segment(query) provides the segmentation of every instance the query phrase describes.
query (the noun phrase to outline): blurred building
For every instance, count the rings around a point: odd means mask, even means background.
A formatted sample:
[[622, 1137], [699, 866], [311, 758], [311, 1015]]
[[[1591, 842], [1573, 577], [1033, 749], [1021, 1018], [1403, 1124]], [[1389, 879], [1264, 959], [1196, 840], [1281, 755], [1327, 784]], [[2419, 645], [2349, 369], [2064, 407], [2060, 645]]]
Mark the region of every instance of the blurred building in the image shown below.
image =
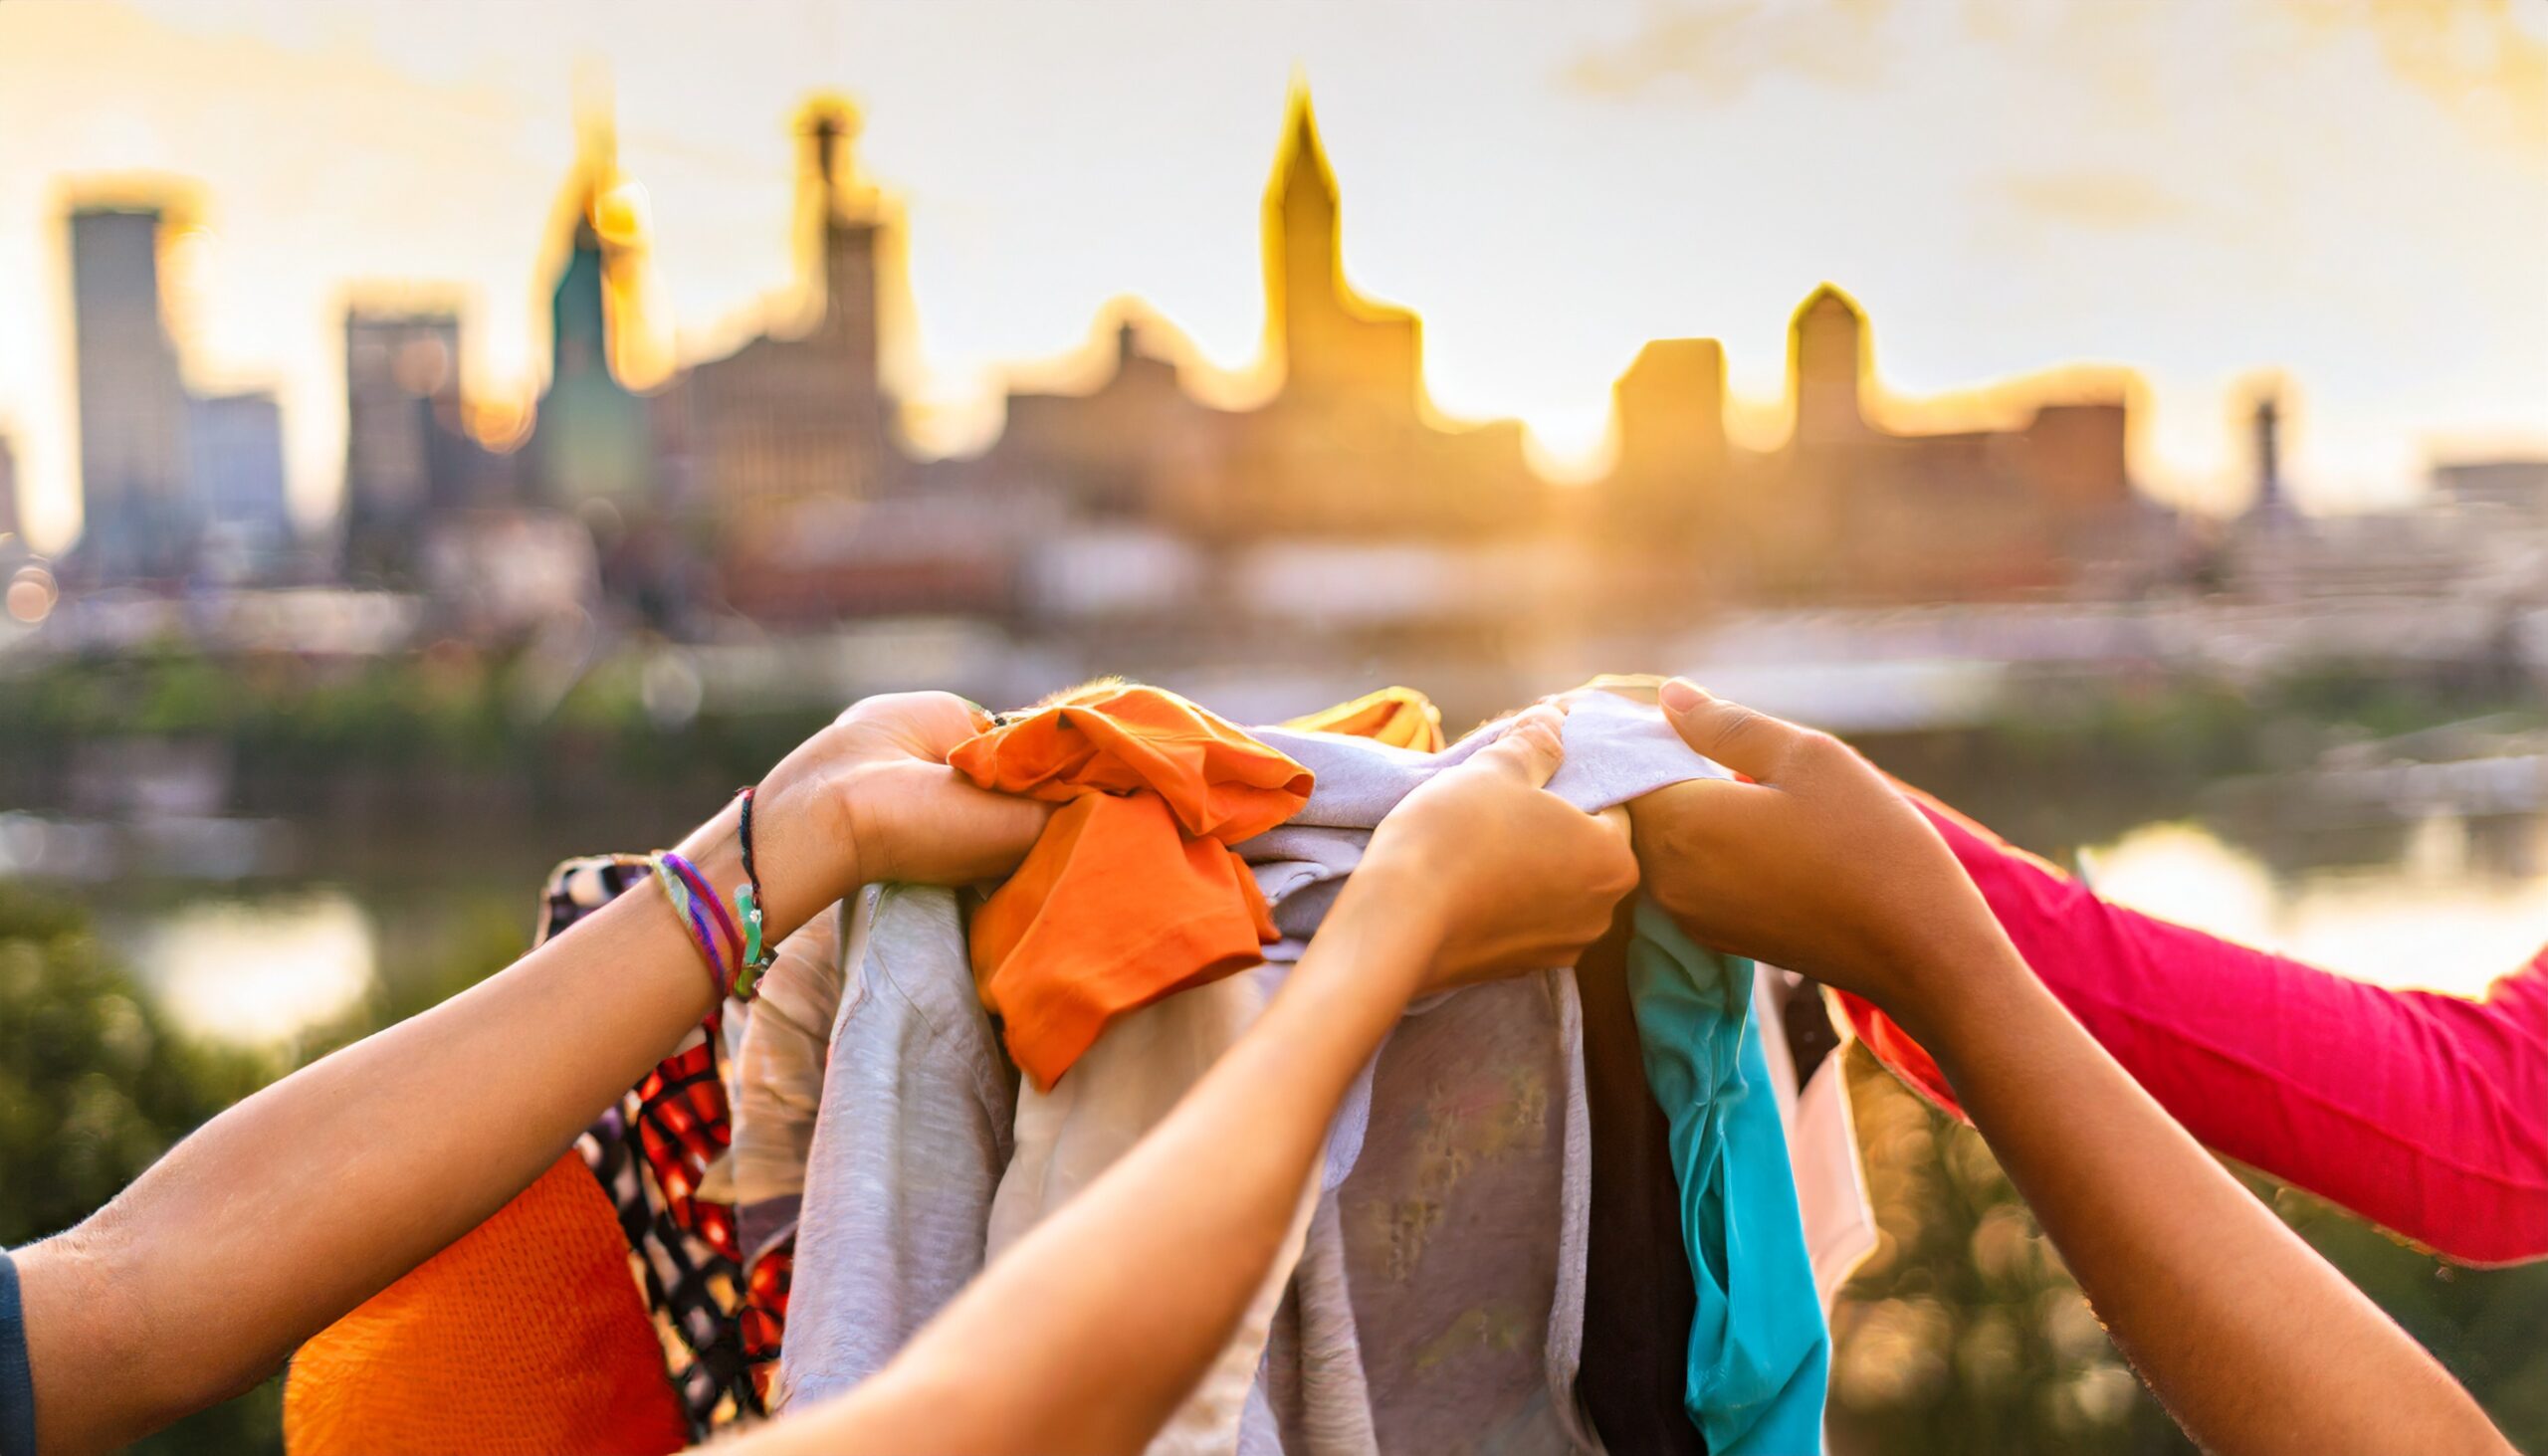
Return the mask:
[[861, 591], [839, 549], [862, 514], [894, 490], [902, 464], [888, 428], [893, 406], [883, 387], [879, 321], [880, 256], [886, 242], [886, 222], [875, 190], [859, 181], [849, 150], [857, 119], [845, 105], [817, 104], [802, 129], [800, 186], [812, 261], [798, 316], [752, 338], [730, 355], [694, 366], [677, 390], [692, 494], [717, 520], [730, 599], [747, 609], [815, 613], [849, 608], [843, 593]]
[[2251, 460], [2254, 488], [2249, 509], [2250, 519], [2267, 526], [2281, 526], [2290, 520], [2291, 504], [2281, 465], [2281, 409], [2278, 395], [2268, 388], [2255, 397], [2250, 414]]
[[465, 421], [460, 319], [456, 310], [359, 303], [348, 310], [344, 323], [347, 426], [343, 557], [346, 571], [356, 577], [406, 583], [418, 578], [423, 538], [431, 524], [453, 512], [508, 505], [514, 502], [513, 457], [492, 452], [472, 435]]
[[1144, 518], [1205, 541], [1232, 543], [1271, 535], [1469, 537], [1528, 531], [1544, 519], [1545, 488], [1525, 462], [1518, 422], [1463, 425], [1440, 417], [1424, 394], [1420, 323], [1412, 312], [1365, 300], [1342, 272], [1340, 198], [1305, 90], [1295, 93], [1263, 207], [1263, 262], [1267, 294], [1265, 359], [1281, 383], [1256, 409], [1223, 412], [1194, 401], [1131, 319], [1119, 325], [1112, 373], [1093, 390], [1079, 393], [1016, 392], [1008, 396], [1008, 426], [989, 459], [995, 473], [1011, 482], [1056, 490], [1087, 516]]
[[2464, 512], [2496, 514], [2520, 522], [2548, 525], [2548, 459], [2502, 459], [2449, 463], [2436, 466], [2432, 473], [2433, 494], [2441, 501]]
[[609, 137], [604, 131], [590, 140], [569, 186], [570, 236], [551, 298], [550, 368], [524, 454], [529, 494], [536, 504], [573, 511], [601, 504], [616, 512], [652, 505], [657, 449], [649, 404], [624, 384], [615, 371], [610, 284], [624, 244], [620, 218], [604, 216], [620, 181]]
[[1185, 393], [1175, 364], [1146, 346], [1145, 324], [1127, 315], [1117, 321], [1108, 375], [1087, 392], [1011, 391], [1006, 395], [1004, 430], [985, 464], [1014, 490], [1051, 489], [1088, 518], [1187, 522], [1206, 517], [1223, 479], [1228, 445], [1228, 417]]
[[1774, 461], [1765, 462], [1748, 508], [1759, 582], [1774, 593], [1947, 599], [2041, 591], [2064, 583], [2079, 555], [2140, 525], [2127, 461], [2128, 409], [2122, 398], [2037, 404], [2019, 429], [1895, 434], [1873, 417], [1866, 397], [1875, 377], [1871, 337], [1863, 311], [1842, 291], [1825, 284], [1807, 297], [1791, 322], [1789, 375], [1796, 418], [1789, 443]]
[[161, 213], [157, 208], [82, 208], [70, 215], [75, 357], [84, 523], [79, 555], [83, 573], [101, 579], [179, 575], [189, 568], [201, 521], [187, 493], [189, 409], [176, 349], [162, 314], [158, 260]]
[[492, 509], [437, 517], [419, 543], [417, 576], [433, 602], [438, 629], [465, 637], [485, 638], [519, 636], [562, 619], [577, 620], [600, 601], [601, 585], [593, 534], [579, 522], [560, 514], [515, 509]]
[[413, 563], [416, 536], [436, 499], [432, 438], [439, 414], [447, 409], [455, 425], [460, 405], [460, 322], [456, 311], [411, 312], [354, 306], [345, 316], [346, 456], [344, 479], [345, 564], [354, 575], [404, 576]]
[[15, 459], [9, 440], [4, 436], [0, 436], [0, 536], [15, 536], [21, 531], [17, 498]]
[[204, 527], [204, 554], [218, 556], [219, 576], [236, 581], [277, 561], [293, 542], [287, 500], [281, 410], [272, 392], [256, 391], [192, 398], [189, 405], [189, 462], [191, 494]]
[[1437, 415], [1423, 389], [1421, 322], [1411, 312], [1367, 301], [1350, 285], [1341, 268], [1341, 200], [1305, 88], [1293, 95], [1284, 141], [1264, 203], [1264, 266], [1267, 294], [1266, 359], [1280, 363], [1283, 386], [1267, 406], [1237, 418], [1227, 489], [1207, 524], [1223, 535], [1263, 535], [1272, 521], [1311, 534], [1476, 535], [1521, 532], [1539, 524], [1544, 508], [1544, 487], [1525, 461], [1519, 422], [1460, 425]]
[[1613, 387], [1613, 465], [1599, 488], [1601, 517], [1617, 540], [1663, 542], [1679, 549], [1707, 530], [1729, 530], [1741, 504], [1733, 493], [1724, 420], [1726, 390], [1723, 347], [1715, 338], [1680, 338], [1649, 341]]

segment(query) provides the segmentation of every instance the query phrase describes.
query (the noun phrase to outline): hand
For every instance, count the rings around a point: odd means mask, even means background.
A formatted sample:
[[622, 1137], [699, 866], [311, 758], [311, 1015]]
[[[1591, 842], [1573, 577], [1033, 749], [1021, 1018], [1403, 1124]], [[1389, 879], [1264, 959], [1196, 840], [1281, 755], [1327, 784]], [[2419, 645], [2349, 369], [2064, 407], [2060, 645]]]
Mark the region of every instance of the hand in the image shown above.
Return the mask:
[[1649, 894], [1699, 940], [1857, 992], [1899, 1016], [1954, 988], [1959, 966], [1989, 966], [2017, 954], [1937, 830], [1874, 767], [1838, 739], [1718, 699], [1678, 678], [1660, 690], [1665, 716], [1689, 746], [1754, 781], [1694, 780], [1650, 793], [1627, 806]]
[[[754, 860], [762, 881], [774, 934], [782, 935], [862, 884], [889, 881], [955, 884], [1004, 875], [1015, 867], [1040, 833], [1054, 805], [979, 789], [944, 763], [954, 746], [991, 726], [987, 715], [952, 694], [924, 692], [877, 696], [861, 701], [788, 754], [762, 779], [753, 801]], [[730, 809], [701, 831], [707, 853], [736, 868], [710, 874], [713, 883], [741, 882], [740, 860], [733, 853], [734, 810]]]
[[1638, 883], [1622, 813], [1587, 814], [1543, 787], [1563, 760], [1563, 707], [1543, 704], [1517, 717], [1502, 737], [1461, 764], [1426, 781], [1385, 816], [1350, 886], [1386, 883], [1395, 911], [1424, 917], [1439, 942], [1417, 994], [1532, 969], [1570, 965], [1608, 929], [1614, 908]]
[[1650, 895], [1698, 939], [1733, 953], [1759, 958], [1864, 995], [1898, 1016], [1955, 987], [1948, 967], [1992, 964], [2015, 953], [1979, 893], [1926, 819], [1870, 764], [1837, 739], [1712, 697], [1684, 680], [1665, 683], [1658, 696], [1667, 718], [1690, 747], [1755, 781], [1693, 780], [1659, 790], [1629, 804], [1634, 846]]

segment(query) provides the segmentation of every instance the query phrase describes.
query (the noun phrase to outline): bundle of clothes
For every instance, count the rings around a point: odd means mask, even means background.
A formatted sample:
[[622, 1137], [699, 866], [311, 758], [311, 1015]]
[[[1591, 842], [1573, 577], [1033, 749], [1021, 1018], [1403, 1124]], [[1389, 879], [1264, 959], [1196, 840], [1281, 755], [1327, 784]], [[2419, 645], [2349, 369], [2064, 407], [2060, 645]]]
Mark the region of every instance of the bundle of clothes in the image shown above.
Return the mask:
[[[874, 885], [788, 939], [753, 1005], [724, 1004], [516, 1203], [303, 1348], [286, 1388], [286, 1446], [297, 1453], [414, 1449], [669, 1450], [872, 1375], [979, 1270], [1126, 1151], [1254, 1020], [1305, 947], [1382, 815], [1426, 777], [1494, 740], [1496, 726], [1447, 746], [1432, 704], [1395, 688], [1281, 727], [1245, 730], [1157, 688], [1102, 683], [965, 742], [950, 760], [977, 783], [1061, 805], [1017, 872], [985, 893]], [[1361, 1075], [1305, 1187], [1283, 1256], [1213, 1368], [1153, 1445], [1157, 1452], [1639, 1449], [1787, 1452], [1818, 1446], [1827, 1347], [1823, 1302], [1873, 1238], [1818, 991], [1691, 944], [1663, 916], [1639, 907], [1587, 962], [1419, 1001]], [[1652, 708], [1604, 696], [1569, 718], [1569, 762], [1550, 787], [1590, 811], [1719, 768], [1687, 750]], [[643, 860], [611, 856], [561, 865], [542, 898], [544, 938], [643, 879]]]
[[[303, 1348], [286, 1386], [289, 1451], [671, 1451], [782, 1406], [844, 1391], [879, 1369], [985, 1265], [1127, 1151], [1255, 1019], [1299, 957], [1383, 814], [1427, 777], [1494, 740], [1496, 724], [1447, 745], [1431, 704], [1396, 688], [1283, 726], [1242, 729], [1162, 689], [1102, 683], [964, 742], [950, 761], [977, 784], [1061, 805], [1014, 875], [976, 891], [874, 885], [789, 937], [754, 1004], [725, 1003], [511, 1205]], [[1640, 901], [1580, 963], [1418, 1001], [1360, 1075], [1303, 1189], [1283, 1253], [1214, 1366], [1152, 1445], [1155, 1452], [1557, 1451], [1793, 1452], [1820, 1449], [1829, 1300], [1874, 1241], [1835, 1049], [1843, 1027], [1945, 1107], [1953, 1100], [1925, 1054], [1871, 1006], [1698, 945]], [[2452, 1154], [2458, 1083], [2363, 1078], [2364, 1055], [2403, 1041], [2403, 1019], [2466, 1051], [2435, 1067], [2479, 1082], [2497, 1030], [2548, 986], [2548, 952], [2484, 1004], [2386, 992], [2119, 911], [1935, 806], [1923, 804], [2022, 950], [2073, 1012], [2203, 1140], [2472, 1262], [2542, 1243], [2541, 1199], [2455, 1196], [2507, 1157]], [[1690, 751], [1648, 704], [1599, 694], [1577, 700], [1552, 791], [1591, 811], [1722, 769]], [[544, 893], [540, 934], [552, 936], [646, 876], [644, 860], [612, 856], [562, 865]]]

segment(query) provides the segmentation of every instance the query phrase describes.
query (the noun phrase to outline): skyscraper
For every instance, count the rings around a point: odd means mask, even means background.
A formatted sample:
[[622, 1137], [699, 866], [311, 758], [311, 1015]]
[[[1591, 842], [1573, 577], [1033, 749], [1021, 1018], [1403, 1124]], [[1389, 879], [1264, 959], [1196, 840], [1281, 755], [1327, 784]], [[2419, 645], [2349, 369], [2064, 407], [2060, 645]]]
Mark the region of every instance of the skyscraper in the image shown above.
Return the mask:
[[[18, 518], [14, 456], [7, 437], [0, 437], [0, 537], [12, 537], [20, 533], [21, 527]], [[12, 540], [11, 545], [21, 544]]]
[[193, 503], [207, 531], [218, 534], [231, 549], [252, 556], [271, 556], [288, 544], [292, 535], [287, 508], [281, 413], [276, 397], [268, 390], [192, 398], [189, 411], [189, 461]]
[[460, 320], [456, 312], [357, 305], [348, 311], [344, 323], [347, 426], [345, 477], [345, 564], [351, 572], [400, 579], [414, 574], [423, 526], [429, 513], [467, 503], [476, 451], [468, 446], [461, 422]]
[[158, 267], [159, 210], [152, 208], [84, 208], [71, 215], [74, 322], [84, 533], [80, 549], [88, 570], [101, 578], [177, 574], [188, 566], [199, 525], [198, 514], [187, 497], [189, 412], [177, 355], [162, 316]]

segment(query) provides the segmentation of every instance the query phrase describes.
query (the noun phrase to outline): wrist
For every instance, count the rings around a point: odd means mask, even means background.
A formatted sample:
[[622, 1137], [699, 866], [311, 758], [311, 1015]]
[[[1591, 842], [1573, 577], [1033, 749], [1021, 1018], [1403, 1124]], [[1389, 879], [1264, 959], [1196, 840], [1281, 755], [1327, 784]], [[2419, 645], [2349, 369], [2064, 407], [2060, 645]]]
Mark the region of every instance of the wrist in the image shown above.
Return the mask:
[[1935, 951], [1905, 981], [1906, 985], [1878, 1003], [1913, 1039], [1944, 1061], [1956, 1058], [1979, 1032], [2005, 1023], [2035, 999], [2050, 996], [2017, 951], [2003, 936], [1996, 944], [1978, 946], [1965, 953]]
[[1334, 930], [1345, 933], [1334, 938], [1367, 942], [1385, 941], [1387, 953], [1377, 958], [1370, 972], [1395, 976], [1410, 997], [1448, 941], [1454, 917], [1440, 877], [1420, 870], [1388, 854], [1367, 858], [1358, 866], [1321, 925], [1320, 937], [1327, 938]]
[[[763, 944], [774, 945], [840, 896], [823, 891], [831, 877], [819, 868], [816, 849], [839, 837], [807, 826], [785, 795], [771, 796], [756, 791], [751, 813], [752, 869], [760, 878], [754, 901], [762, 913]], [[699, 870], [730, 915], [740, 915], [736, 892], [751, 882], [743, 859], [743, 803], [739, 794], [676, 846]]]

